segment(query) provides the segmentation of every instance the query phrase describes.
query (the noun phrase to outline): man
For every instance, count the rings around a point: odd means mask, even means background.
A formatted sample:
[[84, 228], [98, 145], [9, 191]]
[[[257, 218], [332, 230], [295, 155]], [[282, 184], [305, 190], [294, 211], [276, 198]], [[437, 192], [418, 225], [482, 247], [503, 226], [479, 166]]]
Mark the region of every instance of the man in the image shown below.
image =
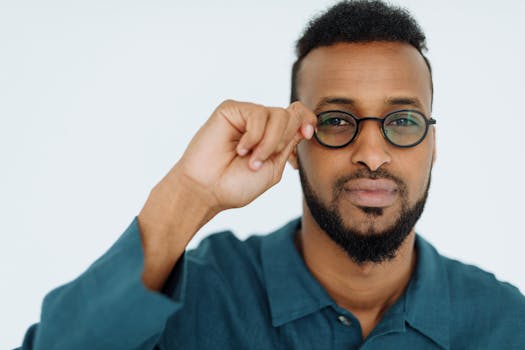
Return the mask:
[[[435, 120], [431, 118], [433, 89], [430, 64], [423, 54], [426, 39], [415, 21], [404, 11], [378, 1], [340, 2], [311, 23], [297, 44], [298, 58], [292, 69], [292, 104], [286, 108], [267, 107], [246, 102], [224, 101], [193, 138], [183, 156], [153, 190], [139, 215], [115, 245], [76, 280], [51, 292], [44, 300], [41, 322], [27, 332], [22, 349], [270, 349], [274, 348], [355, 349], [516, 349], [525, 347], [525, 299], [515, 287], [501, 282], [482, 270], [445, 258], [413, 230], [426, 202], [435, 155]], [[226, 231], [205, 239], [196, 250], [184, 252], [187, 244], [199, 228], [223, 210], [247, 205], [279, 180], [287, 160], [299, 173], [304, 194], [303, 215], [268, 236], [252, 237], [242, 242]]]

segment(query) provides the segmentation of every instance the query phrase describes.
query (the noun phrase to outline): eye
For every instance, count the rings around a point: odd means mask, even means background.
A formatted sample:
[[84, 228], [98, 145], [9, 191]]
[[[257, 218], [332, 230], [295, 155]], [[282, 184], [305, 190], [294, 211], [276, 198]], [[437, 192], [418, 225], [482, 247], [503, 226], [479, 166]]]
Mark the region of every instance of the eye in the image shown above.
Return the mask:
[[320, 126], [342, 126], [347, 125], [349, 124], [347, 120], [341, 118], [335, 117], [326, 117], [328, 118], [323, 118], [320, 122]]
[[397, 126], [404, 126], [415, 125], [414, 121], [409, 119], [410, 118], [400, 118], [395, 120], [390, 124]]
[[352, 118], [352, 116], [344, 112], [340, 111], [326, 111], [318, 115], [318, 122], [317, 124], [318, 128], [333, 129], [339, 129], [345, 127], [354, 126], [355, 122]]
[[409, 118], [396, 118], [389, 123], [389, 125], [396, 126], [408, 126], [417, 125], [417, 123], [413, 120]]
[[403, 112], [399, 113], [396, 113], [388, 117], [385, 123], [385, 127], [394, 127], [398, 128], [413, 127], [421, 127], [424, 123], [424, 121], [420, 115], [415, 113], [407, 112]]

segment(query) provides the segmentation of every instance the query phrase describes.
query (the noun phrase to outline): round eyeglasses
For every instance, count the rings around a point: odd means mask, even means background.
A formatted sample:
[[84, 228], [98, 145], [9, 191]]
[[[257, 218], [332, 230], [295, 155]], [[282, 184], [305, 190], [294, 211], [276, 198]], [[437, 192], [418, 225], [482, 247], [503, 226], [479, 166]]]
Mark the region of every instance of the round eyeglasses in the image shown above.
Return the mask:
[[387, 114], [384, 118], [368, 117], [358, 118], [347, 112], [337, 110], [323, 111], [317, 115], [317, 125], [314, 135], [317, 141], [322, 145], [331, 148], [341, 148], [346, 146], [354, 140], [359, 132], [359, 126], [361, 122], [368, 120], [374, 120], [380, 122], [383, 135], [388, 142], [393, 145], [399, 147], [406, 148], [415, 146], [424, 140], [430, 125], [436, 124], [436, 120], [426, 118], [424, 114], [415, 110], [398, 110]]

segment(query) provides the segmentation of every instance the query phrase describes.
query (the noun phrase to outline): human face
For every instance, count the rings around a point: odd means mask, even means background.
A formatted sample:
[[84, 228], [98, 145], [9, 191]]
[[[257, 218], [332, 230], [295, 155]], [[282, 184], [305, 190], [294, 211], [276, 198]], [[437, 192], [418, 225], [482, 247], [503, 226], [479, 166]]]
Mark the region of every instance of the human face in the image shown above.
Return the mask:
[[[314, 140], [300, 142], [290, 161], [297, 168], [300, 162], [304, 176], [321, 203], [336, 210], [342, 219], [342, 225], [354, 231], [366, 235], [388, 231], [408, 208], [415, 207], [425, 196], [435, 155], [435, 129], [431, 127], [425, 139], [413, 148], [399, 148], [387, 142], [382, 135], [380, 123], [372, 120], [362, 122], [359, 134], [351, 144], [341, 149], [331, 149], [324, 147]], [[316, 113], [335, 109], [350, 112], [358, 117], [371, 116], [383, 117], [390, 112], [400, 109], [415, 109], [429, 117], [431, 105], [431, 86], [429, 72], [422, 57], [415, 48], [407, 44], [394, 42], [373, 42], [369, 43], [343, 43], [315, 49], [304, 58], [299, 71], [297, 88], [300, 101]], [[312, 215], [306, 205], [304, 215]], [[373, 179], [369, 178], [373, 173], [380, 175]]]

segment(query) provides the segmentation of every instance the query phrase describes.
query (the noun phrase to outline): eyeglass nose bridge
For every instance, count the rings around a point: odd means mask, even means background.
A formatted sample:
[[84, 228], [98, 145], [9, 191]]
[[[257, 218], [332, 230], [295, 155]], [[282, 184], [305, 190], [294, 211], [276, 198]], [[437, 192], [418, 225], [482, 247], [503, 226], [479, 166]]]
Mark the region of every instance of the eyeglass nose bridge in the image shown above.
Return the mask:
[[371, 116], [365, 116], [367, 117], [362, 117], [358, 118], [354, 117], [354, 118], [356, 121], [357, 125], [359, 125], [362, 121], [371, 120], [375, 120], [383, 124], [384, 118], [373, 117]]
[[355, 141], [360, 132], [361, 124], [364, 121], [372, 120], [380, 123], [380, 127], [383, 138], [388, 142], [391, 143], [391, 142], [386, 135], [384, 130], [383, 125], [385, 118], [380, 118], [376, 117], [368, 116], [357, 118], [356, 117], [352, 115], [352, 116], [356, 123], [356, 127], [355, 132], [351, 140], [351, 142]]

